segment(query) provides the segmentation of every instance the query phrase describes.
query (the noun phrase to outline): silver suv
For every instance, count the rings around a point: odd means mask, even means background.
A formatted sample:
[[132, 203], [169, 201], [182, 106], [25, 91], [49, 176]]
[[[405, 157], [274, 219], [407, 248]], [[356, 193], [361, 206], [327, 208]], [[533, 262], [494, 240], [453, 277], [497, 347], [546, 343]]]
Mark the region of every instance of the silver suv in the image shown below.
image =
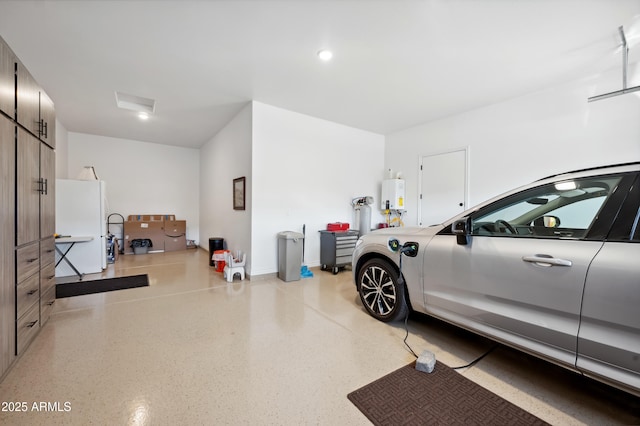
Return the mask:
[[377, 230], [360, 238], [353, 255], [353, 269], [356, 286], [364, 307], [370, 315], [382, 321], [394, 321], [405, 317], [411, 310], [431, 315], [640, 396], [640, 162], [572, 172], [543, 179], [490, 200], [443, 223], [425, 228], [412, 227]]

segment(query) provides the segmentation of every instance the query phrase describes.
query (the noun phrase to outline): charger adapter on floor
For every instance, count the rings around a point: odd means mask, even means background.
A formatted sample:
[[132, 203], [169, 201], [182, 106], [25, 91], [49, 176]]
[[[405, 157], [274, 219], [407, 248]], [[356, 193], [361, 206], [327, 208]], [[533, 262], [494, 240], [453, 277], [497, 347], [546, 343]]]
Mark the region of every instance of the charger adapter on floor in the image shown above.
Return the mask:
[[433, 372], [436, 362], [435, 354], [425, 349], [418, 358], [416, 362], [416, 370], [424, 372], [429, 373]]

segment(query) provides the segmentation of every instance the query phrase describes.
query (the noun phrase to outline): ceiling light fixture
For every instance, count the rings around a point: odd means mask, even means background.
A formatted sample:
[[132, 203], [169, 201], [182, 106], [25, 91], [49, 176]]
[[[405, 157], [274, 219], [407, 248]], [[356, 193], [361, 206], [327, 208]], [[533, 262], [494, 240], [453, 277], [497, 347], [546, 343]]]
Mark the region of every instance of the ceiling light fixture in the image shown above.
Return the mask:
[[139, 111], [138, 116], [141, 120], [145, 120], [149, 119], [149, 114], [146, 112], [140, 112]]
[[330, 50], [329, 50], [324, 49], [317, 52], [317, 56], [322, 60], [324, 61], [328, 61], [332, 58], [333, 54]]

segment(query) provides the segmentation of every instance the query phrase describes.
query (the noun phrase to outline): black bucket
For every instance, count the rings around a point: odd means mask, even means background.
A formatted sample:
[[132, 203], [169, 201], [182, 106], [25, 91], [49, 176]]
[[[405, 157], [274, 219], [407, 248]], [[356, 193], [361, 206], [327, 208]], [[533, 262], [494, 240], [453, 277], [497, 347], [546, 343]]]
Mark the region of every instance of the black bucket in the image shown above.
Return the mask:
[[215, 237], [211, 237], [213, 238], [209, 238], [209, 254], [210, 266], [215, 266], [215, 263], [213, 259], [213, 255], [214, 251], [220, 250], [224, 250], [224, 240], [223, 238]]

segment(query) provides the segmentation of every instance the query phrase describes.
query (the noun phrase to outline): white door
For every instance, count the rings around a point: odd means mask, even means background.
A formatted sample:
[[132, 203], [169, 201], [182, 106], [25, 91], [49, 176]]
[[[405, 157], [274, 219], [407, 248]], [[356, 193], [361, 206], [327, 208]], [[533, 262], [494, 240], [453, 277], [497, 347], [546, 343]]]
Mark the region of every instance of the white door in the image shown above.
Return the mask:
[[441, 223], [465, 210], [466, 206], [467, 156], [467, 148], [450, 152], [422, 157], [421, 161], [420, 180], [421, 184], [420, 195], [420, 210], [418, 220], [420, 226], [427, 226]]

